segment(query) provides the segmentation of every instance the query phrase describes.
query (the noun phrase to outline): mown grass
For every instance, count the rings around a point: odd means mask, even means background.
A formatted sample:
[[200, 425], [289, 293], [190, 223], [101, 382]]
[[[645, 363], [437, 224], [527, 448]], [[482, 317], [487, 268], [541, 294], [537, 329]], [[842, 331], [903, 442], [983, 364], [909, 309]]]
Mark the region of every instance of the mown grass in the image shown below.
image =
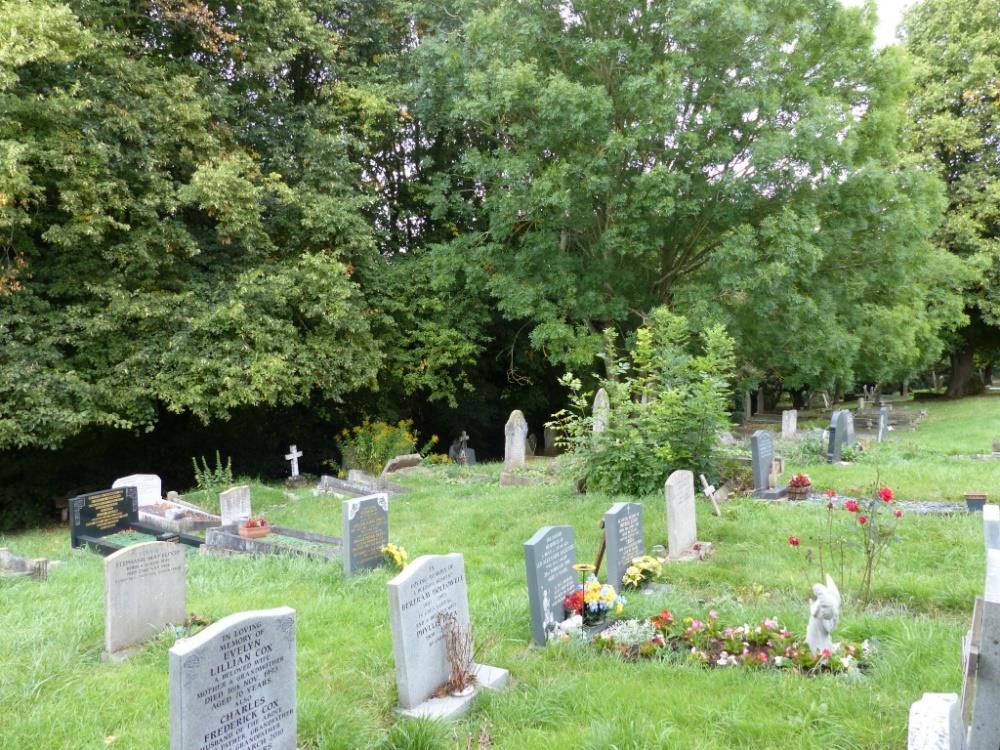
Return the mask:
[[[299, 747], [304, 748], [654, 748], [903, 748], [908, 706], [924, 692], [960, 689], [960, 647], [974, 596], [983, 589], [982, 521], [972, 516], [905, 518], [902, 541], [894, 548], [876, 582], [877, 605], [866, 613], [847, 603], [838, 635], [854, 640], [876, 637], [882, 646], [874, 668], [860, 680], [704, 669], [681, 662], [625, 663], [613, 657], [571, 647], [531, 648], [522, 544], [539, 526], [566, 523], [576, 527], [579, 558], [592, 560], [599, 541], [598, 521], [616, 497], [574, 494], [567, 481], [535, 488], [497, 487], [495, 466], [486, 466], [475, 477], [454, 466], [404, 479], [415, 491], [391, 501], [391, 536], [413, 555], [457, 551], [465, 554], [471, 610], [484, 661], [509, 668], [513, 681], [502, 693], [482, 696], [470, 717], [451, 725], [403, 722], [392, 712], [396, 701], [385, 588], [391, 573], [385, 569], [345, 580], [338, 565], [295, 558], [217, 558], [192, 554], [188, 562], [188, 611], [216, 619], [236, 611], [289, 605], [298, 612]], [[1, 541], [23, 554], [65, 559], [46, 582], [4, 579], [0, 629], [0, 745], [4, 748], [159, 748], [168, 746], [168, 649], [177, 636], [168, 632], [125, 664], [102, 663], [103, 605], [101, 558], [89, 552], [69, 553], [65, 527], [16, 535]], [[699, 503], [699, 538], [714, 542], [718, 550], [709, 561], [668, 567], [669, 591], [653, 596], [631, 595], [627, 614], [644, 617], [668, 606], [678, 614], [704, 614], [710, 606], [736, 623], [775, 615], [795, 630], [805, 631], [809, 584], [819, 576], [805, 572], [802, 551], [789, 547], [786, 536], [796, 533], [806, 546], [822, 527], [825, 511], [815, 506], [774, 506], [736, 500], [716, 519]], [[254, 510], [279, 524], [339, 535], [340, 507], [335, 499], [253, 485]], [[664, 505], [661, 497], [644, 497], [646, 547], [665, 541]]]

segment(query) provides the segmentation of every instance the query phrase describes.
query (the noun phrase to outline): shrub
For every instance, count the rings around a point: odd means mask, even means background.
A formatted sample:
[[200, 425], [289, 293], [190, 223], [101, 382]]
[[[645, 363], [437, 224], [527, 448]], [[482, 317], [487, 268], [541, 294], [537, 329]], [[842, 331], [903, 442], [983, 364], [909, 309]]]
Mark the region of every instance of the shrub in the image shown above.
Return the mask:
[[215, 467], [209, 467], [206, 457], [202, 456], [200, 466], [198, 458], [192, 457], [195, 482], [198, 490], [205, 492], [210, 499], [224, 489], [233, 485], [234, 481], [231, 464], [233, 460], [229, 456], [223, 465], [218, 449], [215, 453]]
[[[733, 343], [721, 326], [710, 327], [695, 341], [685, 318], [658, 307], [638, 331], [628, 358], [619, 360], [612, 366], [613, 377], [602, 382], [609, 395], [610, 411], [605, 430], [594, 435], [590, 394], [583, 393], [581, 382], [569, 372], [560, 381], [570, 389], [570, 409], [560, 410], [549, 424], [560, 434], [560, 444], [572, 451], [571, 464], [594, 490], [636, 495], [661, 491], [667, 475], [676, 469], [709, 470], [718, 443], [717, 434], [728, 425], [729, 383], [734, 364]], [[613, 350], [613, 332], [607, 331], [609, 350]]]
[[[366, 420], [360, 425], [342, 431], [335, 441], [342, 457], [342, 465], [346, 468], [357, 468], [372, 474], [379, 473], [388, 460], [396, 456], [416, 452], [418, 441], [418, 433], [412, 429], [412, 420], [401, 420], [395, 426], [384, 422], [370, 422]], [[437, 436], [433, 436], [420, 452], [425, 455], [437, 441]]]

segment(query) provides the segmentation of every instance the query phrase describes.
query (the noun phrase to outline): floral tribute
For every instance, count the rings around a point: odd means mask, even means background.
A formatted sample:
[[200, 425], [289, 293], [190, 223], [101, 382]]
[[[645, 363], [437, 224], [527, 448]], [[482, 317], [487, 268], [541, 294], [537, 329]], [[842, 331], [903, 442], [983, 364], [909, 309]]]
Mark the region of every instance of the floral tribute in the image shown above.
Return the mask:
[[790, 480], [788, 484], [789, 488], [800, 488], [811, 487], [812, 483], [811, 478], [806, 474], [800, 473], [794, 475]]
[[623, 584], [624, 588], [637, 589], [643, 584], [660, 576], [662, 572], [662, 564], [660, 560], [655, 557], [648, 555], [643, 556], [632, 559], [623, 577]]
[[563, 602], [565, 617], [569, 618], [576, 614], [580, 614], [586, 620], [604, 616], [613, 609], [617, 615], [623, 610], [625, 601], [610, 584], [603, 584], [593, 575], [589, 575], [584, 583], [578, 584], [576, 590], [565, 597]]
[[822, 672], [849, 673], [869, 665], [874, 651], [867, 640], [862, 644], [842, 642], [819, 652], [813, 652], [803, 638], [798, 637], [774, 619], [768, 618], [755, 625], [722, 626], [717, 612], [711, 610], [705, 620], [688, 617], [679, 620], [667, 609], [648, 620], [624, 620], [616, 622], [593, 638], [599, 649], [616, 653], [629, 660], [660, 657], [670, 651], [688, 655], [689, 660], [711, 667], [734, 667], [787, 670], [794, 673], [815, 674]]
[[251, 517], [245, 521], [242, 525], [243, 528], [252, 529], [263, 528], [267, 528], [269, 524], [265, 518], [261, 517]]
[[406, 550], [401, 546], [390, 543], [381, 548], [380, 551], [387, 564], [399, 570], [404, 569], [408, 561], [408, 556]]

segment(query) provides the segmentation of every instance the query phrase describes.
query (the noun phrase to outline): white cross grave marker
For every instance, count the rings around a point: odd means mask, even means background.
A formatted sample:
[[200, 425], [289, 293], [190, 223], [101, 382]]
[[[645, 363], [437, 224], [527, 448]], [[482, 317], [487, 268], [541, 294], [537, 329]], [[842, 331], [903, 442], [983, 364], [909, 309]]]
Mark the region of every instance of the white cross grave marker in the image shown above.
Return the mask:
[[298, 459], [304, 455], [294, 444], [289, 447], [289, 454], [284, 455], [286, 460], [290, 461], [291, 467], [291, 477], [295, 478], [299, 476], [299, 470]]

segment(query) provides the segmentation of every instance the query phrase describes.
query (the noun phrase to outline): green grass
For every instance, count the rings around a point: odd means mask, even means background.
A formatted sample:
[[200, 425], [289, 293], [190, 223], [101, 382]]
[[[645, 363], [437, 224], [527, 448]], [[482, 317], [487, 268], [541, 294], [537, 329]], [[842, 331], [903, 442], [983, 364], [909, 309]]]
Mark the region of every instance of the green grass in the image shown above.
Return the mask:
[[817, 487], [832, 487], [845, 494], [856, 494], [866, 490], [877, 477], [892, 488], [901, 499], [961, 501], [966, 491], [984, 491], [995, 499], [1000, 497], [1000, 461], [976, 461], [970, 455], [991, 453], [993, 439], [1000, 438], [1000, 396], [989, 395], [961, 400], [908, 404], [905, 408], [926, 408], [929, 414], [917, 430], [891, 432], [887, 443], [872, 443], [858, 461], [848, 466], [831, 466], [817, 458], [807, 461], [793, 461], [786, 464], [785, 481], [795, 472], [807, 472]]
[[[975, 517], [905, 517], [902, 542], [893, 549], [876, 583], [877, 606], [865, 613], [848, 604], [837, 635], [853, 640], [876, 637], [882, 645], [875, 667], [861, 680], [705, 669], [683, 663], [625, 663], [611, 656], [568, 646], [532, 648], [521, 544], [542, 525], [567, 523], [575, 526], [580, 559], [593, 559], [599, 540], [598, 521], [616, 497], [573, 494], [567, 480], [553, 486], [501, 488], [448, 467], [405, 480], [415, 491], [391, 501], [391, 537], [414, 555], [455, 551], [465, 554], [472, 615], [485, 662], [510, 668], [512, 684], [499, 694], [482, 696], [469, 718], [448, 726], [400, 721], [392, 712], [396, 701], [385, 586], [392, 573], [384, 569], [345, 580], [338, 564], [289, 557], [223, 558], [195, 555], [188, 558], [188, 610], [216, 619], [236, 611], [289, 605], [298, 612], [299, 747], [304, 748], [700, 748], [883, 748], [904, 746], [908, 706], [925, 691], [954, 691], [960, 688], [959, 653], [974, 596], [983, 589], [982, 521]], [[0, 631], [0, 744], [5, 748], [160, 748], [168, 743], [167, 651], [177, 636], [169, 632], [123, 665], [100, 662], [103, 628], [101, 557], [90, 552], [69, 553], [67, 529], [53, 527], [0, 540], [22, 554], [65, 559], [46, 582], [4, 579]], [[718, 551], [709, 561], [667, 567], [672, 590], [655, 596], [632, 595], [626, 613], [644, 617], [668, 606], [678, 614], [703, 614], [711, 606], [736, 623], [774, 615], [801, 633], [806, 626], [808, 585], [819, 577], [805, 572], [802, 555], [785, 541], [794, 532], [806, 544], [819, 531], [825, 511], [818, 507], [766, 505], [738, 500], [718, 519], [699, 504], [699, 538], [714, 541]], [[340, 504], [334, 499], [253, 485], [254, 510], [278, 524], [339, 536]], [[646, 547], [664, 542], [663, 498], [644, 498]], [[760, 597], [740, 595], [757, 584]], [[486, 466], [482, 475], [495, 478], [496, 466]]]

